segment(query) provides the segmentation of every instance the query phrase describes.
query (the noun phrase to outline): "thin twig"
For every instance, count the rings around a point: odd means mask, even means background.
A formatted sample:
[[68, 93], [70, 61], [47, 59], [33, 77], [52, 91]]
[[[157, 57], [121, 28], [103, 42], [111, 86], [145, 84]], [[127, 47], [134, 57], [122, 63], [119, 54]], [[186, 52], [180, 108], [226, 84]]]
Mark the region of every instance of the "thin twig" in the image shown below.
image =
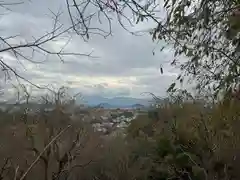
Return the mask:
[[15, 170], [14, 180], [17, 180], [17, 176], [19, 168], [19, 166], [17, 166]]
[[71, 125], [69, 125], [61, 131], [47, 144], [43, 150], [37, 157], [25, 172], [21, 177], [19, 180], [23, 180], [31, 170], [41, 157], [44, 153], [57, 139], [66, 131], [71, 127], [73, 126]]

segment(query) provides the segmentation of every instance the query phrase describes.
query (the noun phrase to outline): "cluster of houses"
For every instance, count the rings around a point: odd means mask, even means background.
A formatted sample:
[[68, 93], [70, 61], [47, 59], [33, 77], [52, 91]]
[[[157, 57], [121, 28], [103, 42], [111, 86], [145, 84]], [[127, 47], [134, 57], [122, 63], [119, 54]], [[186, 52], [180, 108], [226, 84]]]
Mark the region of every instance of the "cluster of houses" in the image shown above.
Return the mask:
[[[118, 132], [124, 130], [129, 124], [133, 119], [135, 119], [138, 113], [137, 113], [136, 109], [111, 109], [97, 108], [93, 108], [82, 106], [67, 106], [62, 109], [65, 115], [66, 114], [74, 121], [80, 121], [87, 122], [91, 124], [95, 131], [100, 132], [105, 135], [109, 135], [118, 131]], [[20, 110], [24, 110], [24, 113], [33, 114], [38, 113], [43, 110], [45, 111], [43, 112], [52, 112], [57, 107], [55, 106], [47, 105], [43, 107], [35, 104], [36, 105], [26, 105], [10, 106], [2, 105], [1, 109], [4, 111], [8, 110], [9, 113], [16, 112]]]

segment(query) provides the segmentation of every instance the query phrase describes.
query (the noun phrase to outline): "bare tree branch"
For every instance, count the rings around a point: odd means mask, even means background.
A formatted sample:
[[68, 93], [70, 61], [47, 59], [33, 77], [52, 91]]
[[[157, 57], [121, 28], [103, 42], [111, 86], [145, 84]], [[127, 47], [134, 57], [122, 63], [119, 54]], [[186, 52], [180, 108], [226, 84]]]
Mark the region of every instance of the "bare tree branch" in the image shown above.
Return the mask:
[[44, 153], [56, 140], [70, 128], [73, 126], [69, 125], [67, 127], [62, 130], [48, 143], [43, 150], [32, 163], [29, 167], [24, 173], [21, 177], [20, 180], [24, 180], [24, 179], [31, 170], [39, 160]]

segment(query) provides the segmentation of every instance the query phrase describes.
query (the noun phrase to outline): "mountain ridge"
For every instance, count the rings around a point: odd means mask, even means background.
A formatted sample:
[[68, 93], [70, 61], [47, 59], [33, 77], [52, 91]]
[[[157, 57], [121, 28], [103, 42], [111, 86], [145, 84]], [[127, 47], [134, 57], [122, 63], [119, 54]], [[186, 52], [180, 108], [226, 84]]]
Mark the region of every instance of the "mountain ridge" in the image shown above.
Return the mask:
[[99, 96], [83, 96], [83, 99], [81, 99], [77, 100], [78, 103], [82, 103], [91, 106], [97, 106], [102, 105], [106, 107], [121, 108], [125, 108], [123, 107], [129, 108], [135, 106], [133, 105], [149, 106], [150, 104], [150, 99], [145, 99], [129, 97], [116, 97], [110, 98]]

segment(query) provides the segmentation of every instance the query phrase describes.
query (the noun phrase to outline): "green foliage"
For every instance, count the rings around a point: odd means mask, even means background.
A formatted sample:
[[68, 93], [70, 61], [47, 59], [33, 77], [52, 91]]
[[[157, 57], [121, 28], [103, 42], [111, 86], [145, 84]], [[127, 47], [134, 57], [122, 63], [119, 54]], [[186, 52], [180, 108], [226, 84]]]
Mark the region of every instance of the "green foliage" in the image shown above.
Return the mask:
[[[184, 79], [197, 81], [196, 89], [201, 91], [209, 87], [216, 95], [233, 87], [240, 74], [239, 69], [240, 65], [239, 63], [240, 41], [239, 37], [240, 29], [240, 10], [238, 1], [228, 0], [217, 0], [213, 1], [203, 0], [194, 1], [186, 0], [164, 0], [163, 5], [167, 13], [166, 21], [159, 21], [158, 25], [151, 33], [153, 40], [163, 40], [175, 48], [175, 56], [171, 64], [176, 65], [182, 70], [182, 74], [177, 79], [181, 84], [184, 80]], [[175, 82], [169, 87], [168, 91], [175, 91]], [[186, 61], [182, 61], [183, 56], [187, 58]], [[154, 15], [152, 15], [152, 19], [156, 19]]]
[[[234, 152], [240, 143], [239, 139], [240, 135], [236, 128], [232, 128], [239, 118], [239, 103], [233, 102], [232, 106], [227, 107], [220, 104], [216, 104], [210, 109], [203, 108], [201, 104], [184, 103], [180, 106], [176, 104], [171, 104], [168, 106], [164, 106], [158, 109], [160, 116], [160, 120], [157, 122], [145, 117], [148, 124], [152, 124], [152, 128], [155, 129], [153, 134], [150, 136], [155, 145], [151, 147], [156, 151], [152, 151], [149, 155], [153, 162], [150, 170], [148, 176], [149, 179], [194, 179], [198, 180], [213, 179], [216, 177], [219, 179], [230, 179], [236, 177], [236, 174], [239, 174], [237, 168], [232, 166], [234, 154], [228, 154], [229, 151]], [[133, 136], [137, 139], [146, 137], [139, 134], [138, 136]], [[134, 126], [137, 126], [140, 121], [134, 121]], [[138, 126], [138, 130], [142, 128], [142, 131], [145, 126]], [[168, 119], [166, 123], [166, 118]]]
[[197, 166], [192, 166], [192, 169], [193, 175], [196, 180], [200, 180], [205, 178], [205, 174], [204, 169], [196, 165]]
[[133, 117], [133, 112], [129, 111], [124, 111], [122, 114], [124, 117], [129, 118]]
[[142, 131], [143, 132], [144, 132], [148, 134], [148, 129], [150, 134], [152, 130], [152, 126], [151, 121], [148, 117], [147, 115], [141, 115], [137, 118], [139, 119], [134, 119], [131, 123], [127, 128], [128, 136], [132, 137], [136, 137], [140, 135]]
[[170, 154], [174, 153], [174, 148], [172, 144], [171, 145], [171, 141], [166, 138], [162, 137], [158, 140], [157, 152], [160, 157], [163, 158], [169, 154], [170, 152]]

